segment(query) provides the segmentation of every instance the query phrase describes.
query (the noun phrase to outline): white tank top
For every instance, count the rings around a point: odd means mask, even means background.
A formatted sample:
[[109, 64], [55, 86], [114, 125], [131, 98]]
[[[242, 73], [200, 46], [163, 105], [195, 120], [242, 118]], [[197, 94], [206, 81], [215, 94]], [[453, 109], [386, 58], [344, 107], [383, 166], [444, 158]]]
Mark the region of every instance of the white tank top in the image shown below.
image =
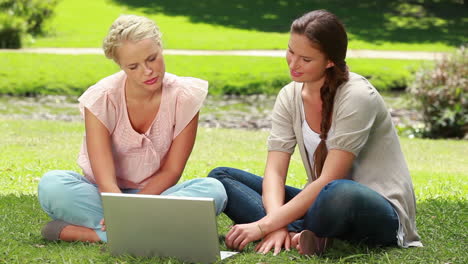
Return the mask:
[[[313, 158], [315, 151], [317, 148], [321, 140], [320, 138], [320, 134], [319, 134], [312, 130], [307, 122], [306, 118], [304, 118], [304, 120], [302, 124], [302, 129], [304, 141], [305, 148], [308, 155], [309, 162], [311, 166], [311, 168], [314, 168], [314, 158]], [[302, 104], [301, 106], [304, 117], [306, 117], [306, 114], [305, 114], [303, 102], [301, 100]], [[328, 138], [332, 133], [331, 128], [328, 134]]]

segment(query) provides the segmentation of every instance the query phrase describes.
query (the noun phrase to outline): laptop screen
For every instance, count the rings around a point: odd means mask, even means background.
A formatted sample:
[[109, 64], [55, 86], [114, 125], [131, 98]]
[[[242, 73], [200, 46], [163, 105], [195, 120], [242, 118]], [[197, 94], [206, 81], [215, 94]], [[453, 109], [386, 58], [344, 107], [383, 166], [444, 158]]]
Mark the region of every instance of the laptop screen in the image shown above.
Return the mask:
[[167, 196], [112, 193], [102, 193], [102, 197], [108, 241], [108, 246], [112, 255], [130, 254], [135, 256], [156, 257], [174, 257], [184, 261], [209, 263], [219, 260], [220, 255], [214, 202], [213, 198], [202, 198]]

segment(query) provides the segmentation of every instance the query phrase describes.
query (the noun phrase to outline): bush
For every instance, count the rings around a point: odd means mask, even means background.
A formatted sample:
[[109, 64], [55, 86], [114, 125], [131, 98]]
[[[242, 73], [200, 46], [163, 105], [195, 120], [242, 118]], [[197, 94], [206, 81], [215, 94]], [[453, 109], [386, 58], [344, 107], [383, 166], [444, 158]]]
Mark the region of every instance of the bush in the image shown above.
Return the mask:
[[0, 13], [0, 48], [21, 48], [21, 40], [22, 36], [26, 31], [26, 22], [18, 17], [15, 17], [9, 13]]
[[434, 68], [424, 67], [416, 73], [415, 78], [412, 84], [409, 88], [410, 92], [415, 95], [415, 99], [421, 104], [425, 126], [423, 133], [424, 137], [437, 138], [451, 138], [453, 137], [462, 138], [467, 135], [468, 127], [468, 100], [467, 96], [468, 88], [468, 54], [465, 47], [461, 47], [451, 55], [445, 57], [441, 60], [436, 62]]
[[0, 48], [19, 48], [22, 46], [23, 40], [39, 34], [44, 33], [43, 25], [45, 20], [52, 16], [53, 12], [58, 0], [0, 0]]

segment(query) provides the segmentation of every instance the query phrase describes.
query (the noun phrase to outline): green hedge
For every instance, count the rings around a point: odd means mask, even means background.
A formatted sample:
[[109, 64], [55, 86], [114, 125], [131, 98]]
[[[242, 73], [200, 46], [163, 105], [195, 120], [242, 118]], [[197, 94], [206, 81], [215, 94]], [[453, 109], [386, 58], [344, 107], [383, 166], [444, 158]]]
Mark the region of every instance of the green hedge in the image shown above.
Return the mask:
[[[63, 55], [41, 54], [0, 53], [0, 94], [19, 95], [60, 94], [79, 95], [88, 87], [102, 78], [119, 70], [113, 62], [99, 55]], [[276, 94], [281, 87], [290, 82], [287, 65], [284, 58], [227, 56], [190, 56], [166, 55], [165, 58], [167, 71], [182, 76], [192, 76], [205, 79], [210, 81], [210, 94], [253, 94], [257, 93]], [[382, 91], [405, 88], [407, 83], [411, 80], [412, 70], [418, 69], [422, 61], [376, 59], [348, 59], [351, 70], [369, 78], [376, 88]]]

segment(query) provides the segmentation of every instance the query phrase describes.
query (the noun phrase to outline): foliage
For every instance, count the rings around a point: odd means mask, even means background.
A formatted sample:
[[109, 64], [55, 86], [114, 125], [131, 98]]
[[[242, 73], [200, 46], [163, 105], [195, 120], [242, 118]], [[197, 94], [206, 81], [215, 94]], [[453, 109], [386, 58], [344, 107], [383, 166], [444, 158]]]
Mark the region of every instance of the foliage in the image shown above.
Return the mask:
[[289, 36], [289, 27], [293, 19], [310, 10], [319, 9], [326, 9], [337, 14], [343, 21], [347, 29], [350, 49], [408, 50], [417, 51], [445, 51], [452, 50], [467, 41], [466, 26], [466, 5], [458, 1], [444, 0], [407, 1], [403, 0], [362, 0], [358, 1], [326, 0], [297, 0], [293, 1], [281, 0], [272, 1], [258, 0], [217, 1], [211, 0], [74, 0], [63, 0], [57, 7], [57, 15], [51, 20], [56, 33], [52, 36], [41, 37], [32, 45], [36, 47], [99, 47], [111, 23], [118, 15], [131, 13], [147, 16], [157, 22], [163, 33], [164, 48], [177, 49], [212, 49], [221, 50], [244, 49], [286, 49]]
[[0, 0], [0, 48], [20, 48], [24, 39], [29, 38], [34, 35], [38, 35], [45, 32], [43, 26], [45, 21], [52, 16], [53, 11], [59, 0]]
[[3, 6], [0, 5], [0, 48], [20, 48], [22, 44], [22, 38], [26, 31], [27, 25], [25, 20], [15, 15], [10, 12], [6, 11]]
[[[119, 70], [113, 62], [98, 55], [65, 55], [43, 54], [0, 53], [0, 60], [5, 63], [0, 64], [0, 94], [19, 95], [45, 95], [49, 94], [62, 95], [79, 95], [86, 89], [102, 78]], [[209, 94], [256, 94], [260, 93], [276, 95], [280, 88], [291, 81], [289, 76], [286, 61], [282, 58], [230, 56], [195, 56], [165, 55], [166, 71], [182, 76], [192, 76], [208, 80], [210, 84]], [[379, 91], [404, 88], [411, 78], [411, 71], [420, 65], [422, 61], [412, 60], [365, 59], [348, 59], [348, 63], [352, 71], [367, 77]]]
[[454, 137], [463, 138], [468, 132], [468, 52], [465, 47], [461, 47], [457, 51], [441, 60], [436, 62], [434, 68], [424, 67], [416, 73], [414, 81], [411, 85], [409, 90], [415, 97], [422, 106], [425, 128], [423, 135], [432, 138], [445, 138]]
[[[173, 259], [143, 258], [127, 256], [113, 257], [106, 251], [106, 244], [47, 242], [41, 238], [40, 229], [49, 219], [38, 204], [36, 188], [39, 177], [48, 170], [57, 169], [79, 170], [76, 164], [76, 156], [79, 150], [84, 130], [83, 123], [28, 120], [17, 119], [11, 120], [0, 119], [0, 126], [0, 195], [0, 263], [182, 263]], [[467, 194], [468, 161], [465, 153], [468, 146], [468, 141], [415, 139], [402, 139], [401, 144], [413, 178], [417, 200], [417, 219], [418, 229], [425, 247], [408, 249], [390, 248], [369, 248], [336, 240], [331, 250], [321, 257], [309, 257], [299, 256], [295, 250], [274, 256], [270, 253], [265, 255], [256, 254], [251, 245], [242, 253], [218, 263], [387, 263], [467, 263], [468, 257], [465, 247], [467, 229], [463, 212], [467, 207], [466, 192]], [[265, 141], [269, 132], [199, 128], [196, 144], [183, 175], [183, 180], [206, 176], [211, 169], [218, 166], [231, 166], [262, 175], [267, 154]], [[287, 184], [300, 187], [305, 183], [306, 179], [299, 155], [296, 150], [292, 158], [287, 180]], [[232, 223], [224, 214], [218, 218], [218, 227], [220, 234], [225, 234]], [[221, 242], [221, 249], [226, 250], [225, 245]]]

